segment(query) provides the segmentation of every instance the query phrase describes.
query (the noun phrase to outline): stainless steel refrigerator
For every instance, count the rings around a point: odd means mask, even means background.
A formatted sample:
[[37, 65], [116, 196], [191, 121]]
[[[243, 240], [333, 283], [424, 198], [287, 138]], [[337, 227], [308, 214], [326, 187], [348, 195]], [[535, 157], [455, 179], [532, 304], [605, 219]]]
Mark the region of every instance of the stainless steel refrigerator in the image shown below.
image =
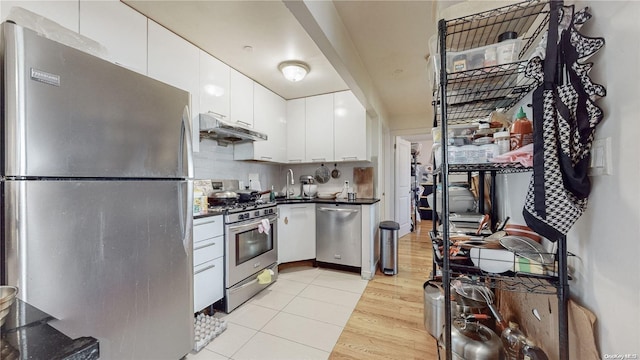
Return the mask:
[[92, 336], [99, 340], [101, 359], [179, 359], [191, 351], [193, 336], [192, 253], [192, 161], [188, 111], [189, 93], [50, 40], [15, 24], [5, 23], [1, 26], [2, 92], [1, 162], [2, 282], [19, 287], [19, 298], [57, 318], [52, 325], [71, 337]]

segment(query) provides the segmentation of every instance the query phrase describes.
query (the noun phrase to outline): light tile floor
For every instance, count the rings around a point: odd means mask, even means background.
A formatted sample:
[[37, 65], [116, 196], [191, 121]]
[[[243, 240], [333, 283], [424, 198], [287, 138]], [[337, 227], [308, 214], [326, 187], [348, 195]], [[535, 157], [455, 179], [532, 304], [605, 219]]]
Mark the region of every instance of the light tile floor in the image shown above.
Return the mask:
[[216, 315], [228, 320], [228, 328], [197, 354], [189, 354], [186, 360], [246, 360], [327, 359], [369, 281], [362, 280], [359, 274], [320, 268], [304, 267], [283, 269], [275, 283], [229, 314], [220, 313]]

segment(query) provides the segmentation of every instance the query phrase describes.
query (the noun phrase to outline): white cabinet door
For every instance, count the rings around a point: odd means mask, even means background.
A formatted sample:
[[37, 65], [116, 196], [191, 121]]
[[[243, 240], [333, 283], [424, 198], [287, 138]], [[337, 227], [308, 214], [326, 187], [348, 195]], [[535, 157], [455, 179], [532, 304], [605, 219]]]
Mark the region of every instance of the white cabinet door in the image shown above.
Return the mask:
[[118, 1], [94, 1], [80, 0], [80, 33], [98, 42], [107, 49], [107, 58], [111, 61], [142, 74], [147, 75], [147, 18], [123, 3]]
[[213, 112], [224, 116], [225, 120], [229, 118], [230, 96], [230, 67], [214, 57], [203, 51], [200, 51], [200, 90], [199, 99], [201, 113]]
[[193, 152], [199, 151], [199, 126], [193, 126], [198, 124], [198, 116], [200, 111], [199, 104], [199, 64], [199, 49], [190, 43], [151, 20], [148, 20], [148, 75], [151, 77], [191, 93], [190, 110], [191, 114], [193, 139]]
[[218, 258], [204, 263], [194, 268], [194, 312], [197, 312], [219, 300], [223, 297], [224, 291], [223, 276], [224, 278], [224, 264], [223, 257]]
[[234, 160], [255, 160], [275, 162], [284, 162], [286, 155], [286, 101], [276, 94], [259, 84], [254, 83], [254, 129], [264, 133], [268, 136], [267, 141], [257, 141], [238, 144], [234, 146]]
[[316, 225], [315, 212], [315, 204], [289, 204], [278, 206], [280, 212], [278, 222], [278, 262], [281, 263], [312, 259], [316, 259], [316, 244], [315, 229]]
[[10, 14], [11, 7], [21, 7], [36, 14], [55, 22], [64, 27], [75, 32], [79, 32], [79, 17], [78, 2], [77, 0], [69, 1], [64, 0], [56, 1], [48, 1], [44, 0], [38, 1], [26, 1], [22, 0], [16, 1], [1, 0], [0, 2], [2, 21], [4, 21]]
[[253, 103], [254, 94], [253, 96], [253, 80], [240, 73], [234, 69], [231, 69], [230, 78], [230, 121], [234, 122], [247, 127], [253, 127], [254, 122]]
[[367, 160], [366, 110], [351, 91], [334, 92], [334, 131], [335, 161], [348, 161]]
[[333, 103], [334, 99], [333, 94], [326, 94], [306, 98], [306, 107], [305, 111], [306, 117], [306, 127], [305, 132], [306, 136], [306, 161], [311, 162], [334, 161], [334, 108]]
[[286, 117], [287, 127], [287, 152], [286, 161], [289, 163], [300, 163], [306, 161], [306, 148], [305, 131], [306, 126], [305, 109], [305, 99], [301, 98], [287, 101], [287, 112]]

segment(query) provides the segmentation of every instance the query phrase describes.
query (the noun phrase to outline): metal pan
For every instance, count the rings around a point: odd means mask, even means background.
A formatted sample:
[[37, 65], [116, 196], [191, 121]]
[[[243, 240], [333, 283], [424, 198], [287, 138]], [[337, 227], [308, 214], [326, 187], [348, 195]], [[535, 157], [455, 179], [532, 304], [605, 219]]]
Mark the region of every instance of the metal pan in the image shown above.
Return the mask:
[[341, 171], [337, 169], [337, 164], [334, 164], [334, 168], [331, 172], [331, 176], [333, 179], [337, 179], [340, 178], [341, 174]]

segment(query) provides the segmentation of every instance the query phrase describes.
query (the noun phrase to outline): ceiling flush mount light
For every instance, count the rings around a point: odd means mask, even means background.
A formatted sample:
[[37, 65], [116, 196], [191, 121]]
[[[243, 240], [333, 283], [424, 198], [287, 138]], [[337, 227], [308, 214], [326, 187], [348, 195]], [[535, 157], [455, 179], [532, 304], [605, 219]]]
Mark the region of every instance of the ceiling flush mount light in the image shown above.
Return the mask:
[[306, 63], [298, 61], [286, 61], [279, 64], [278, 68], [283, 74], [286, 79], [292, 82], [297, 82], [302, 80], [307, 74], [310, 70], [309, 66]]

